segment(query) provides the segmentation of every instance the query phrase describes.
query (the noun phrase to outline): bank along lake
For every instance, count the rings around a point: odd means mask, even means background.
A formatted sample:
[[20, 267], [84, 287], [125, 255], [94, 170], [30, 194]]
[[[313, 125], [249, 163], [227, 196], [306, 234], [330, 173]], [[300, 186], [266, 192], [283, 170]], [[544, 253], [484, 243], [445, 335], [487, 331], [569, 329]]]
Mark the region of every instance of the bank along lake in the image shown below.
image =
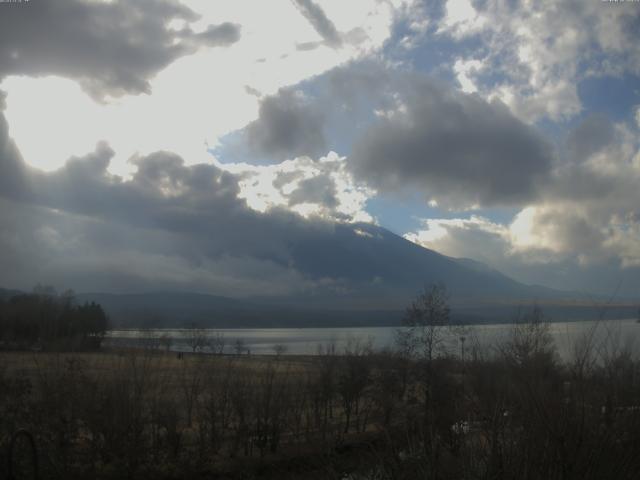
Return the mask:
[[[264, 355], [274, 354], [279, 350], [281, 354], [296, 355], [315, 355], [320, 345], [324, 348], [333, 344], [337, 353], [342, 353], [350, 341], [370, 342], [374, 349], [393, 348], [398, 327], [345, 327], [341, 328], [271, 328], [203, 329], [199, 330], [210, 342], [223, 339], [225, 353], [236, 353], [235, 346], [241, 344], [245, 353]], [[596, 321], [592, 320], [548, 323], [548, 328], [561, 358], [570, 359], [576, 346], [588, 341], [604, 355], [608, 349], [625, 350], [636, 356], [640, 353], [640, 323], [635, 319]], [[167, 348], [176, 352], [192, 352], [192, 329], [117, 329], [108, 332], [103, 346], [110, 347], [142, 347]], [[497, 347], [512, 334], [515, 325], [507, 323], [497, 324], [469, 325], [452, 329], [442, 328], [443, 347], [453, 354], [462, 354], [462, 346], [471, 355], [474, 348], [485, 352]], [[205, 346], [198, 349], [205, 352], [211, 351], [211, 347]]]

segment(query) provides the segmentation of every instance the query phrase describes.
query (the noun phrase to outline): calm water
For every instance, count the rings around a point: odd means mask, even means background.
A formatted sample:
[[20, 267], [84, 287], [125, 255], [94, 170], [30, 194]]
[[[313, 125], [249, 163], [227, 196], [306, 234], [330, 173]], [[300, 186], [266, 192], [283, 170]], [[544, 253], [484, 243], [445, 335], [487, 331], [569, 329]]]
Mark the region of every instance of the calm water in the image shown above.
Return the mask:
[[[251, 354], [274, 354], [276, 345], [284, 345], [287, 354], [316, 354], [319, 345], [336, 344], [336, 352], [342, 352], [349, 341], [355, 339], [371, 342], [376, 349], [393, 346], [396, 327], [355, 327], [351, 328], [280, 328], [258, 329], [208, 329], [204, 331], [210, 336], [221, 335], [224, 339], [226, 353], [234, 353], [234, 345], [239, 338]], [[567, 359], [571, 356], [575, 344], [590, 336], [596, 348], [602, 349], [625, 348], [637, 356], [640, 352], [640, 324], [635, 319], [623, 320], [568, 322], [561, 322], [549, 324], [550, 331], [561, 357]], [[187, 339], [190, 331], [183, 329], [153, 329], [151, 330], [116, 330], [109, 332], [105, 345], [116, 346], [139, 346], [156, 344], [162, 335], [171, 337], [171, 351], [191, 351]], [[464, 334], [466, 351], [475, 348], [488, 350], [493, 348], [508, 336], [514, 327], [512, 324], [469, 326]], [[446, 333], [446, 348], [456, 353], [461, 352], [460, 333]]]

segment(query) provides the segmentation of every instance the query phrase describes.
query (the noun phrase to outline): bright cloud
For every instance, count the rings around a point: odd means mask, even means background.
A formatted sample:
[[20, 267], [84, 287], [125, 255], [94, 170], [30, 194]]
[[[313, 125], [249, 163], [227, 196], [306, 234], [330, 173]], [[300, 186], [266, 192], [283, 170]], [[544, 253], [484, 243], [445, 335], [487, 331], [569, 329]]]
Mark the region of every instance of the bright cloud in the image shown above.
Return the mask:
[[448, 0], [446, 3], [446, 13], [442, 21], [442, 25], [439, 31], [451, 31], [455, 36], [460, 37], [475, 33], [481, 29], [486, 21], [486, 18], [478, 14], [471, 1], [472, 0]]
[[358, 222], [374, 222], [373, 218], [365, 210], [367, 200], [373, 196], [375, 192], [366, 186], [356, 183], [346, 168], [346, 159], [332, 152], [316, 161], [306, 157], [300, 157], [274, 165], [258, 166], [243, 164], [217, 164], [220, 168], [240, 176], [239, 186], [240, 190], [239, 197], [245, 199], [249, 207], [261, 213], [274, 208], [287, 208], [305, 217], [315, 216], [339, 221]]
[[[284, 86], [293, 84], [378, 48], [389, 35], [393, 17], [393, 6], [372, 1], [357, 8], [339, 9], [338, 3], [325, 5], [327, 17], [337, 13], [336, 28], [345, 34], [344, 44], [338, 49], [320, 46], [311, 50], [300, 50], [297, 45], [317, 39], [318, 32], [290, 1], [268, 2], [214, 2], [194, 0], [184, 3], [201, 18], [188, 20], [194, 34], [206, 31], [207, 25], [221, 21], [241, 25], [242, 35], [225, 48], [202, 48], [175, 61], [148, 80], [147, 95], [129, 95], [108, 99], [107, 103], [96, 103], [72, 80], [52, 76], [35, 78], [12, 76], [1, 82], [0, 89], [8, 91], [6, 116], [11, 126], [11, 134], [29, 164], [48, 170], [59, 168], [69, 156], [85, 154], [99, 140], [107, 140], [118, 153], [110, 167], [114, 173], [128, 175], [134, 171], [128, 160], [134, 154], [144, 155], [157, 150], [168, 150], [178, 153], [192, 164], [208, 160], [207, 148], [214, 147], [220, 137], [247, 124], [258, 115], [258, 99], [251, 92], [269, 94]], [[172, 22], [172, 28], [180, 30], [185, 22]], [[277, 24], [264, 19], [277, 19]], [[287, 24], [286, 30], [276, 26]]]
[[[587, 75], [619, 75], [640, 72], [640, 52], [627, 46], [635, 42], [640, 14], [633, 2], [583, 2], [577, 1], [555, 2], [521, 2], [516, 9], [511, 3], [494, 0], [473, 4], [467, 0], [449, 0], [437, 32], [460, 40], [477, 35], [476, 42], [485, 47], [483, 58], [478, 59], [476, 50], [471, 57], [458, 58], [453, 68], [463, 88], [469, 88], [473, 84], [488, 98], [499, 98], [510, 106], [517, 115], [531, 123], [545, 117], [555, 120], [568, 119], [580, 113], [583, 107], [577, 89], [580, 79]], [[485, 71], [473, 70], [466, 72], [460, 67], [473, 60], [481, 60], [487, 67]]]

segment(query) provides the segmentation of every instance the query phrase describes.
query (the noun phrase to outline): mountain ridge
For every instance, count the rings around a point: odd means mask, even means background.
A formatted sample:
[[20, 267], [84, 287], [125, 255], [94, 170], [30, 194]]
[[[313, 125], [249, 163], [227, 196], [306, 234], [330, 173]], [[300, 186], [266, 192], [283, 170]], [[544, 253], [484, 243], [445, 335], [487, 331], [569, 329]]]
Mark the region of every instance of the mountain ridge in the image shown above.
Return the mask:
[[[525, 285], [481, 262], [465, 258], [452, 258], [421, 246], [376, 225], [359, 223], [355, 224], [334, 224], [333, 229], [318, 235], [310, 235], [289, 245], [290, 264], [317, 285], [314, 289], [298, 291], [288, 295], [231, 297], [201, 292], [179, 290], [121, 293], [96, 292], [78, 293], [77, 301], [94, 301], [103, 305], [117, 326], [201, 326], [237, 327], [399, 325], [405, 309], [425, 285], [443, 283], [449, 292], [453, 315], [457, 321], [469, 323], [503, 322], [513, 319], [519, 309], [537, 303], [561, 318], [578, 318], [593, 309], [593, 300], [587, 301], [578, 293], [560, 291], [537, 285]], [[617, 316], [626, 315], [631, 306], [617, 305], [621, 310]]]

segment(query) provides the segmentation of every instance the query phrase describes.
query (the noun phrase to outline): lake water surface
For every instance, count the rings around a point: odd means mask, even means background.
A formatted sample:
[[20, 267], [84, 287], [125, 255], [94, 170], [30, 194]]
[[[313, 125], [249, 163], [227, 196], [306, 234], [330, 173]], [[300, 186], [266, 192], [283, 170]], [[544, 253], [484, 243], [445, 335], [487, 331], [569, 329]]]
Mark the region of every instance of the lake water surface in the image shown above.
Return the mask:
[[[225, 353], [233, 353], [235, 344], [239, 338], [247, 351], [253, 354], [274, 354], [276, 345], [284, 346], [285, 354], [296, 355], [317, 353], [319, 345], [335, 344], [337, 353], [341, 353], [349, 341], [355, 339], [371, 342], [375, 350], [393, 346], [397, 327], [350, 327], [348, 328], [321, 328], [207, 329], [203, 331], [211, 337], [218, 335], [224, 338]], [[621, 320], [569, 322], [549, 323], [549, 331], [555, 342], [558, 352], [563, 359], [570, 358], [576, 344], [590, 337], [595, 348], [602, 349], [626, 349], [637, 356], [640, 352], [640, 324], [635, 319]], [[489, 351], [510, 335], [514, 328], [513, 324], [467, 325], [464, 332], [451, 332], [443, 330], [446, 339], [445, 346], [452, 353], [462, 352], [460, 337], [465, 336], [465, 348], [468, 353], [474, 348]], [[189, 331], [185, 329], [152, 329], [150, 330], [116, 330], [110, 331], [105, 341], [105, 346], [132, 346], [157, 345], [161, 336], [171, 337], [171, 351], [191, 351], [188, 341]]]

